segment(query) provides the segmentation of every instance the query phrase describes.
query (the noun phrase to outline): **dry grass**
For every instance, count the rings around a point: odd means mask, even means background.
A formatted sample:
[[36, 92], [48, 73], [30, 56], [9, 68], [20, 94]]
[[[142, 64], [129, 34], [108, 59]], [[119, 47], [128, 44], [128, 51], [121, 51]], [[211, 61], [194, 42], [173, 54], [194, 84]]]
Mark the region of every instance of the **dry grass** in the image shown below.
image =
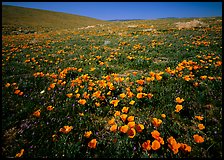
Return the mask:
[[203, 27], [207, 26], [207, 24], [198, 20], [194, 20], [196, 19], [193, 20], [188, 22], [178, 22], [177, 21], [176, 26], [179, 30], [182, 29], [189, 29], [199, 27]]

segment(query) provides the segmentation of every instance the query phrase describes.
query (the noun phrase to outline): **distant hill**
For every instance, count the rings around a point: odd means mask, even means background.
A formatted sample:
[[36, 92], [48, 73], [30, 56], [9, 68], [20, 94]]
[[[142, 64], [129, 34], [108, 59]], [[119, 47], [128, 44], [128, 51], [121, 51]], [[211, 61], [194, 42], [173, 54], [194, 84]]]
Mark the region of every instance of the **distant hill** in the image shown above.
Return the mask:
[[133, 21], [142, 20], [146, 20], [144, 19], [116, 19], [112, 20], [107, 20], [109, 21], [113, 21], [111, 22], [116, 21]]
[[8, 31], [6, 30], [18, 30], [18, 27], [22, 28], [22, 29], [38, 31], [39, 30], [44, 30], [46, 31], [58, 29], [71, 29], [85, 26], [92, 25], [107, 23], [111, 23], [110, 22], [83, 16], [58, 12], [49, 11], [45, 10], [35, 9], [20, 7], [6, 5], [2, 5], [2, 23], [3, 33]]

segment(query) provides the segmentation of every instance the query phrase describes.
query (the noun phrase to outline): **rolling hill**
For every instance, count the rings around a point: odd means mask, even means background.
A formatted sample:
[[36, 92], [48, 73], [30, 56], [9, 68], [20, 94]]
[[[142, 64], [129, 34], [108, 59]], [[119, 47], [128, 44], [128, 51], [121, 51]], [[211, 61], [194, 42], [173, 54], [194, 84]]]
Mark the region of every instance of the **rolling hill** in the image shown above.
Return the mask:
[[85, 26], [105, 23], [109, 23], [109, 22], [92, 18], [83, 16], [64, 13], [60, 12], [56, 12], [44, 10], [19, 7], [6, 5], [2, 5], [2, 28], [3, 34], [11, 33], [13, 31], [24, 30], [28, 30], [28, 31], [32, 30], [32, 32], [37, 31], [45, 31], [61, 29], [72, 29]]

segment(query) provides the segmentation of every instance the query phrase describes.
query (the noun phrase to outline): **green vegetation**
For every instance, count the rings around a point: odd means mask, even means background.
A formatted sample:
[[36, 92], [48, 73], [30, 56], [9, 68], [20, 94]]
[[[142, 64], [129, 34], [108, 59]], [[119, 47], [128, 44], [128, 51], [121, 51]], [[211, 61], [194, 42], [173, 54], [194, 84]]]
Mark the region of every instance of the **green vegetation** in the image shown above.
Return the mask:
[[110, 23], [108, 22], [88, 17], [70, 14], [43, 10], [27, 8], [4, 5], [2, 7], [2, 26], [3, 34], [14, 34], [22, 31], [22, 33], [46, 32], [53, 31], [61, 29], [76, 29], [79, 27], [94, 25], [105, 23]]
[[44, 158], [97, 158], [101, 157], [120, 158], [137, 158], [141, 157], [162, 158], [222, 158], [222, 21], [220, 17], [198, 19], [208, 26], [179, 30], [175, 27], [177, 22], [187, 22], [193, 19], [169, 19], [114, 22], [80, 30], [57, 30], [49, 32], [30, 34], [2, 35], [2, 157]]

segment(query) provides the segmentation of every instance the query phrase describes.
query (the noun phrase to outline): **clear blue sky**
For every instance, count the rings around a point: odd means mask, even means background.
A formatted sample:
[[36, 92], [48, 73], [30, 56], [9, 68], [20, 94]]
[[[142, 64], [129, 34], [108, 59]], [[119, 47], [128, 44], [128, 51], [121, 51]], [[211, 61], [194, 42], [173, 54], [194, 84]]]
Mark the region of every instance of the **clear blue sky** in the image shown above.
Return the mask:
[[67, 13], [81, 15], [99, 19], [103, 20], [122, 19], [152, 19], [170, 17], [176, 17], [180, 18], [185, 17], [203, 17], [222, 16], [222, 2], [2, 2], [3, 5], [10, 5], [31, 8], [41, 9]]

